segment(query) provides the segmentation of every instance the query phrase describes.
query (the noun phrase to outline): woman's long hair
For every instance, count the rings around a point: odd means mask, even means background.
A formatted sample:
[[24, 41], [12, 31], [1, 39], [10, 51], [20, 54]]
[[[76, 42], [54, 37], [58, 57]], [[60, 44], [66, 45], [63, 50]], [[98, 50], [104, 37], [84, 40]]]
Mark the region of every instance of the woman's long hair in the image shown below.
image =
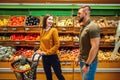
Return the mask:
[[46, 22], [47, 24], [47, 18], [53, 15], [48, 14], [44, 16], [43, 21], [43, 27], [41, 28], [45, 29], [47, 25]]

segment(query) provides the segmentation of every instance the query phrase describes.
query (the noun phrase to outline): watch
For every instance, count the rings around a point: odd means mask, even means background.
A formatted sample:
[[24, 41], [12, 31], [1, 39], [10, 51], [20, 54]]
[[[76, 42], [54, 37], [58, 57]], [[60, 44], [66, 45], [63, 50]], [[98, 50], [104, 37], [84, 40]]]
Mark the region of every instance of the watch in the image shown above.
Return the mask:
[[85, 63], [85, 66], [87, 67], [91, 66], [89, 64]]

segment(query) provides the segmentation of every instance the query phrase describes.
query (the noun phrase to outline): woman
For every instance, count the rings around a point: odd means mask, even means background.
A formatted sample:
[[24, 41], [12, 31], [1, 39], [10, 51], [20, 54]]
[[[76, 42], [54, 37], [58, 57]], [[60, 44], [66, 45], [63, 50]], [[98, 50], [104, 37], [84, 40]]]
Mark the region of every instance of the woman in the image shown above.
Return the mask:
[[47, 80], [52, 80], [52, 76], [51, 67], [52, 67], [58, 79], [59, 80], [65, 80], [62, 74], [60, 63], [59, 59], [57, 55], [59, 46], [60, 44], [58, 34], [58, 32], [56, 28], [53, 28], [53, 16], [49, 15], [45, 15], [47, 16], [44, 16], [43, 21], [43, 26], [41, 31], [40, 32], [40, 46], [39, 50], [36, 51], [37, 53], [44, 54], [42, 58], [44, 70], [46, 75]]

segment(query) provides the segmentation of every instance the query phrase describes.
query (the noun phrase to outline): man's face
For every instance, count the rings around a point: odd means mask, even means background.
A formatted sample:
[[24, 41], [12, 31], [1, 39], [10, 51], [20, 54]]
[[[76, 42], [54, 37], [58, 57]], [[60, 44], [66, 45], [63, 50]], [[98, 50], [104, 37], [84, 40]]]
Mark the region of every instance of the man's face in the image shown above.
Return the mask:
[[79, 22], [83, 22], [85, 15], [85, 14], [83, 10], [84, 9], [79, 9], [78, 12], [77, 16], [79, 20]]

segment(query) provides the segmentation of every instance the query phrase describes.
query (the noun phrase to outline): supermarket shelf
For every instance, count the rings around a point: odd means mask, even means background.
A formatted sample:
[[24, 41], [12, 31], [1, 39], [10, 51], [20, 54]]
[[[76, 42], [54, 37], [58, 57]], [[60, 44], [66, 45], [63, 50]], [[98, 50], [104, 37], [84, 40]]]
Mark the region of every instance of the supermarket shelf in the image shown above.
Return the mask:
[[[30, 40], [32, 41], [28, 40], [0, 40], [0, 45], [4, 45], [13, 46], [28, 46], [33, 45], [31, 46], [35, 45], [33, 46], [39, 46], [40, 45], [40, 41], [36, 40]], [[63, 47], [79, 47], [79, 42], [69, 41], [60, 41], [60, 46]], [[115, 43], [113, 42], [106, 42], [102, 43], [101, 41], [100, 46], [100, 47], [104, 48], [108, 47], [109, 48], [113, 48]]]
[[[97, 72], [120, 72], [120, 68], [97, 68]], [[75, 69], [71, 68], [62, 68], [62, 72], [73, 72], [74, 69], [74, 72], [81, 72], [80, 69], [81, 68], [73, 68]], [[11, 72], [13, 71], [9, 68], [0, 68], [0, 72]], [[38, 67], [37, 72], [44, 72], [43, 68], [39, 68]], [[53, 71], [53, 70], [52, 69], [52, 71]]]
[[33, 26], [35, 27], [31, 26], [33, 27], [21, 26], [15, 27], [11, 26], [13, 27], [7, 26], [5, 27], [0, 27], [0, 32], [3, 33], [39, 33], [40, 29], [40, 26]]
[[[97, 72], [120, 72], [120, 68], [97, 68]], [[79, 68], [75, 68], [74, 72], [80, 72], [80, 69]]]
[[4, 45], [7, 46], [5, 45], [10, 46], [39, 46], [40, 45], [40, 41], [38, 41], [36, 40], [37, 41], [33, 40], [29, 41], [31, 40], [16, 40], [14, 41], [10, 40], [4, 41], [6, 40], [0, 40], [0, 45]]
[[[11, 26], [8, 26], [4, 27], [0, 27], [0, 32], [3, 33], [39, 33], [39, 32], [41, 28], [40, 26], [35, 26], [29, 27], [31, 26], [27, 27], [29, 26], [21, 26], [15, 27]], [[74, 27], [58, 27], [60, 26], [56, 27], [57, 28], [59, 33], [65, 33], [63, 34], [68, 33], [75, 34], [79, 34], [79, 32], [80, 28]], [[115, 34], [116, 32], [117, 27], [108, 27], [104, 28], [101, 28], [101, 34]]]

